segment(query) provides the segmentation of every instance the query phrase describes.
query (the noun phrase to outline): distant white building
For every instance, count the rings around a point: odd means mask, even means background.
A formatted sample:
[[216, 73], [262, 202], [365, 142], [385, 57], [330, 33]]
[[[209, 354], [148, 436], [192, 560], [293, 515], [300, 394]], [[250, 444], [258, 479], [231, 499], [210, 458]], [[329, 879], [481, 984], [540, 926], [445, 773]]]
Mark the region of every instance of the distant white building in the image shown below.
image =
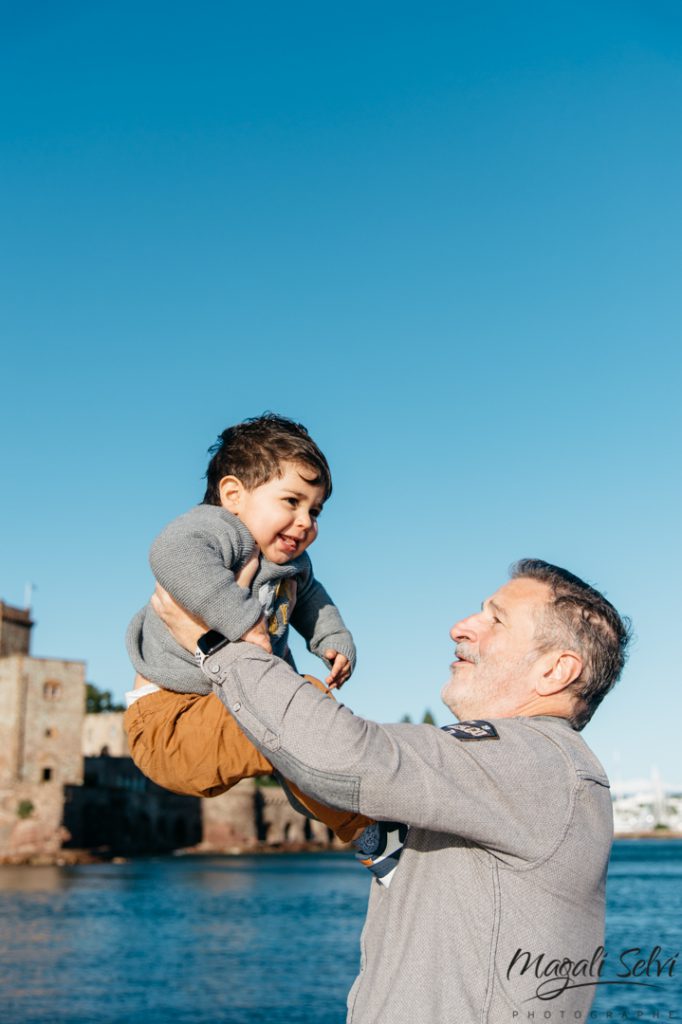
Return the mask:
[[82, 752], [84, 756], [93, 757], [108, 755], [116, 757], [131, 756], [123, 723], [124, 711], [108, 711], [110, 712], [86, 713], [84, 717], [82, 737]]
[[650, 778], [613, 783], [611, 788], [613, 801], [614, 827], [616, 833], [624, 834], [651, 831], [657, 828], [665, 828], [677, 832], [682, 832], [682, 785], [664, 785], [655, 769]]

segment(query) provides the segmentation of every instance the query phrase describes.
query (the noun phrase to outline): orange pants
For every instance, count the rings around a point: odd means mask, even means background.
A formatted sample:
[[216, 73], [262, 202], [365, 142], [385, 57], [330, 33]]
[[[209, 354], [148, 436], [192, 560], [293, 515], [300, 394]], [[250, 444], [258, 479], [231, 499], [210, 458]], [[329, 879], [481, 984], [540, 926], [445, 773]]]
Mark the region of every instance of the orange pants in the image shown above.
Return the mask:
[[[131, 755], [138, 768], [155, 783], [176, 793], [201, 797], [218, 796], [244, 778], [273, 773], [273, 766], [248, 739], [216, 695], [184, 694], [162, 689], [137, 699], [126, 711], [124, 719]], [[348, 842], [371, 821], [360, 815], [332, 809], [303, 793], [289, 781], [288, 786], [299, 801], [319, 820], [331, 828], [342, 841]], [[306, 676], [311, 683], [327, 693], [326, 688], [319, 680]]]

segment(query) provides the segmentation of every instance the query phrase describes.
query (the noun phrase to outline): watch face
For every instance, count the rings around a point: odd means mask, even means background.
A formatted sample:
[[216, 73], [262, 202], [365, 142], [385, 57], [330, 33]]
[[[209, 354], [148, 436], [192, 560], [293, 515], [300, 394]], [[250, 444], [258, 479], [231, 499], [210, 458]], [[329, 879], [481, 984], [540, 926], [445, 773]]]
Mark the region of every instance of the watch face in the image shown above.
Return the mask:
[[212, 652], [227, 643], [227, 639], [221, 634], [214, 630], [209, 630], [198, 639], [197, 643], [197, 647], [205, 657], [209, 656]]

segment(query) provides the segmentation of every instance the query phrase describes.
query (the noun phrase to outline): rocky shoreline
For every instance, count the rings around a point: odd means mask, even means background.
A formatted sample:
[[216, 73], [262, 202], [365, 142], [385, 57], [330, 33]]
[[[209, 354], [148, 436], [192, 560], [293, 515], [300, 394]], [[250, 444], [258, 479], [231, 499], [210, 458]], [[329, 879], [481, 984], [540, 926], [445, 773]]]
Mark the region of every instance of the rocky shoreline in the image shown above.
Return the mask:
[[60, 867], [86, 864], [109, 863], [119, 864], [126, 863], [139, 857], [169, 857], [200, 858], [213, 856], [226, 857], [251, 855], [270, 856], [304, 853], [315, 853], [336, 852], [353, 849], [350, 845], [334, 844], [323, 844], [318, 842], [292, 843], [283, 844], [268, 844], [264, 843], [239, 845], [218, 848], [203, 844], [194, 847], [184, 848], [169, 852], [153, 853], [123, 856], [116, 854], [109, 850], [62, 850], [52, 853], [22, 853], [0, 856], [0, 866], [56, 866]]
[[682, 839], [682, 832], [663, 829], [642, 831], [630, 832], [620, 832], [614, 834], [614, 839], [622, 840], [625, 839]]
[[[197, 858], [213, 856], [223, 856], [227, 857], [251, 855], [273, 856], [286, 854], [336, 852], [353, 849], [349, 846], [323, 844], [319, 842], [295, 842], [284, 844], [269, 844], [263, 843], [239, 845], [219, 848], [204, 844], [167, 853], [148, 854], [139, 856], [188, 857]], [[68, 866], [103, 863], [123, 864], [128, 862], [135, 857], [115, 855], [111, 850], [85, 850], [73, 849], [41, 854], [17, 854], [0, 856], [0, 866]], [[643, 839], [660, 840], [682, 840], [682, 832], [658, 830], [614, 834], [614, 840], [639, 840]]]

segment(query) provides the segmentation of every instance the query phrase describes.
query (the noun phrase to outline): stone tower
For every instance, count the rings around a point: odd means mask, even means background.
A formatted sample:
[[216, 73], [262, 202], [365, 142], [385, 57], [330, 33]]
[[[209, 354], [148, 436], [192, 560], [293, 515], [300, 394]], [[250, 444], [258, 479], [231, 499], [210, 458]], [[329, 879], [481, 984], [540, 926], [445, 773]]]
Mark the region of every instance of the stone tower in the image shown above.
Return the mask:
[[0, 658], [15, 654], [29, 655], [30, 651], [30, 636], [33, 623], [30, 618], [30, 610], [15, 608], [0, 601]]
[[29, 611], [15, 608], [0, 601], [0, 849], [21, 847], [24, 841], [44, 843], [59, 833], [63, 803], [63, 785], [83, 782], [81, 741], [84, 713], [85, 666], [83, 662], [30, 657], [30, 635], [32, 624]]

